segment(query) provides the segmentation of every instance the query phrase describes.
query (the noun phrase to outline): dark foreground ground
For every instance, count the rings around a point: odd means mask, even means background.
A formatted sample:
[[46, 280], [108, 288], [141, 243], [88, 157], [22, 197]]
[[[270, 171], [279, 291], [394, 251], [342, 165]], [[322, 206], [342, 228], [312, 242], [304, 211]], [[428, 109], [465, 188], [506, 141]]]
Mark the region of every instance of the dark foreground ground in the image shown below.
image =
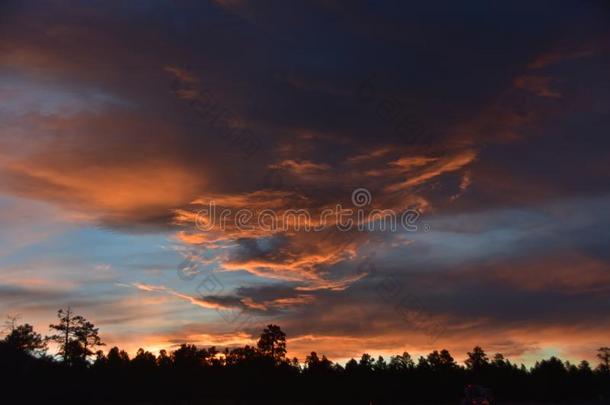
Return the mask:
[[[223, 405], [328, 405], [332, 404], [359, 405], [403, 405], [407, 404], [412, 405], [461, 405], [461, 402], [419, 402], [415, 403], [411, 402], [381, 402], [362, 400], [364, 401], [316, 401], [312, 402], [290, 401], [258, 401], [236, 400], [203, 400], [201, 401], [154, 402], [101, 402], [95, 404], [102, 405], [120, 404], [129, 405]], [[494, 402], [494, 404], [501, 405], [603, 405], [610, 405], [610, 400], [599, 400], [595, 401], [580, 401], [558, 402], [520, 401], [522, 402], [500, 401]]]

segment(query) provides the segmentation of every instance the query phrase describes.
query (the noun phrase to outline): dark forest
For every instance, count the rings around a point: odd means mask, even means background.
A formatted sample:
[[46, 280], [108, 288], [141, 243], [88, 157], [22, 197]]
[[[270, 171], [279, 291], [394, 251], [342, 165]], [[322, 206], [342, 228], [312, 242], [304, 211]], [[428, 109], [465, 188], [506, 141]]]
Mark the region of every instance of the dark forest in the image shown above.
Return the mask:
[[[582, 401], [604, 401], [610, 397], [610, 348], [604, 346], [597, 351], [598, 365], [583, 361], [575, 365], [553, 357], [539, 361], [531, 368], [513, 363], [500, 353], [488, 354], [482, 347], [474, 347], [466, 356], [462, 366], [447, 350], [434, 351], [417, 359], [405, 352], [386, 359], [365, 354], [342, 365], [312, 351], [305, 359], [287, 358], [286, 334], [276, 325], [268, 325], [262, 332], [255, 346], [225, 348], [203, 347], [185, 343], [171, 351], [161, 350], [159, 356], [140, 348], [134, 357], [117, 347], [101, 350], [104, 345], [94, 324], [69, 309], [58, 311], [58, 322], [49, 326], [54, 334], [44, 337], [27, 324], [19, 324], [13, 319], [7, 323], [7, 333], [0, 343], [0, 356], [2, 380], [21, 401], [133, 402], [176, 403], [187, 400], [200, 401], [219, 399], [280, 401], [315, 403], [459, 403], [468, 386], [485, 386], [494, 402], [529, 400], [561, 402]], [[50, 355], [47, 345], [50, 341], [55, 343], [59, 351]]]

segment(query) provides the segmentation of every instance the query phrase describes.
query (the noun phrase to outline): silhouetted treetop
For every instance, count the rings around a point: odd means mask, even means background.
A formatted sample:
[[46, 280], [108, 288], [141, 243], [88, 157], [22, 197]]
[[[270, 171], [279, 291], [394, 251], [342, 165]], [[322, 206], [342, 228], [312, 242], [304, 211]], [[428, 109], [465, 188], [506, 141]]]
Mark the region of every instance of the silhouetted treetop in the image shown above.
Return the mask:
[[265, 356], [269, 356], [277, 362], [281, 362], [285, 359], [286, 351], [286, 335], [278, 325], [269, 324], [263, 331], [257, 343], [258, 350]]
[[66, 310], [60, 309], [57, 313], [58, 323], [49, 325], [50, 329], [57, 332], [54, 334], [46, 337], [46, 341], [52, 341], [58, 344], [59, 348], [58, 353], [66, 364], [85, 363], [88, 357], [94, 354], [93, 349], [104, 344], [101, 340], [98, 334], [98, 329], [90, 322], [82, 316], [74, 314], [69, 306]]
[[[165, 402], [192, 399], [203, 403], [212, 398], [255, 398], [261, 400], [290, 398], [294, 402], [303, 399], [319, 400], [321, 395], [331, 403], [357, 403], [363, 401], [377, 403], [457, 403], [462, 392], [491, 389], [502, 399], [566, 400], [589, 400], [610, 397], [610, 349], [602, 346], [597, 352], [599, 365], [593, 369], [587, 361], [581, 361], [577, 366], [554, 357], [538, 361], [531, 369], [513, 364], [497, 352], [491, 361], [479, 345], [468, 352], [463, 365], [457, 363], [448, 350], [434, 350], [425, 356], [420, 356], [416, 365], [408, 352], [387, 359], [365, 353], [358, 360], [350, 359], [344, 367], [313, 351], [305, 357], [303, 365], [295, 358], [287, 360], [287, 337], [278, 325], [266, 325], [255, 346], [227, 347], [220, 350], [213, 346], [201, 347], [191, 343], [183, 343], [171, 350], [160, 350], [158, 355], [140, 347], [131, 359], [126, 351], [114, 346], [105, 354], [101, 349], [96, 351], [94, 361], [87, 360], [94, 350], [102, 345], [97, 328], [90, 322], [68, 309], [58, 311], [58, 323], [50, 327], [57, 333], [48, 339], [58, 344], [61, 361], [44, 355], [45, 342], [30, 324], [10, 323], [6, 336], [0, 342], [1, 382], [36, 397], [38, 403], [60, 401], [67, 395], [85, 399], [94, 398], [111, 403], [115, 400], [130, 403]], [[140, 388], [150, 385], [156, 389], [144, 390]], [[63, 394], [58, 386], [70, 394]]]
[[33, 327], [28, 323], [21, 325], [13, 325], [10, 331], [3, 340], [4, 343], [16, 350], [28, 353], [29, 354], [34, 354], [38, 352], [42, 352], [46, 350], [46, 344], [39, 333], [34, 332]]
[[489, 361], [487, 356], [484, 350], [480, 346], [474, 347], [472, 352], [467, 353], [468, 358], [464, 362], [468, 369], [475, 371], [481, 370], [487, 366]]

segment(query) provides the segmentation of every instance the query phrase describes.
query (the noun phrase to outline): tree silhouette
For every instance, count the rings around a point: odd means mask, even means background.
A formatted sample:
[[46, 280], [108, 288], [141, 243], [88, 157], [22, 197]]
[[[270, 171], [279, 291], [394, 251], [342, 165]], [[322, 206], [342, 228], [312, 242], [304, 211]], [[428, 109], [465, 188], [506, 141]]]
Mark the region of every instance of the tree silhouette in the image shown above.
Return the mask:
[[47, 350], [46, 349], [46, 344], [40, 334], [35, 332], [33, 328], [30, 324], [16, 325], [13, 323], [10, 333], [6, 335], [2, 341], [12, 348], [18, 351], [24, 352], [29, 354], [33, 354]]
[[464, 362], [468, 369], [475, 371], [479, 371], [485, 368], [489, 364], [487, 355], [481, 347], [478, 346], [474, 347], [472, 352], [467, 353], [468, 358]]
[[360, 370], [364, 371], [368, 371], [372, 369], [373, 367], [374, 361], [370, 354], [366, 353], [364, 353], [361, 357], [358, 363], [358, 366]]
[[555, 357], [553, 356], [547, 360], [538, 361], [532, 369], [531, 374], [543, 397], [555, 400], [558, 400], [566, 397], [568, 393], [567, 390], [567, 385], [568, 375], [566, 367], [563, 362]]
[[608, 373], [610, 372], [610, 348], [608, 347], [602, 347], [598, 349], [597, 357], [600, 361], [599, 367], [600, 371], [602, 371]]
[[310, 373], [320, 373], [327, 372], [332, 369], [332, 362], [323, 355], [321, 359], [318, 356], [316, 352], [311, 352], [310, 355], [306, 356], [305, 362], [306, 368]]
[[269, 324], [263, 331], [257, 343], [258, 350], [265, 356], [272, 358], [277, 363], [283, 362], [285, 360], [286, 350], [286, 335], [278, 325]]
[[50, 329], [58, 333], [46, 337], [46, 341], [53, 341], [59, 345], [59, 349], [58, 353], [63, 359], [64, 363], [69, 365], [79, 362], [85, 362], [88, 356], [95, 353], [91, 350], [98, 346], [104, 345], [98, 335], [98, 330], [92, 323], [88, 321], [82, 316], [74, 314], [69, 306], [66, 310], [62, 309], [58, 310], [57, 315], [59, 323], [49, 325]]
[[154, 354], [141, 348], [139, 348], [136, 355], [131, 362], [134, 367], [141, 372], [145, 372], [147, 371], [154, 370], [157, 365], [157, 360]]
[[431, 368], [436, 371], [448, 371], [454, 369], [457, 365], [453, 358], [447, 350], [443, 349], [440, 353], [435, 350], [428, 355], [427, 361]]
[[506, 361], [504, 357], [501, 353], [495, 353], [492, 361], [491, 362], [492, 365], [498, 368], [501, 368], [506, 366], [507, 365]]
[[451, 370], [455, 369], [457, 366], [457, 364], [454, 359], [451, 355], [448, 350], [444, 349], [440, 351], [440, 357], [441, 365], [444, 369]]
[[389, 369], [397, 371], [403, 371], [414, 368], [415, 365], [409, 353], [405, 352], [401, 355], [397, 355], [390, 358]]
[[203, 354], [195, 345], [189, 344], [182, 344], [177, 350], [173, 352], [171, 356], [174, 364], [177, 368], [182, 369], [193, 369], [198, 366], [203, 364]]
[[96, 353], [96, 357], [92, 365], [96, 368], [103, 368], [107, 366], [108, 362], [108, 360], [106, 356], [102, 350], [98, 350]]
[[59, 350], [58, 354], [63, 357], [64, 363], [69, 364], [73, 361], [72, 354], [71, 342], [76, 339], [77, 319], [76, 321], [70, 307], [68, 307], [65, 311], [62, 309], [58, 310], [57, 316], [59, 320], [59, 324], [53, 324], [49, 325], [49, 328], [58, 332], [58, 333], [46, 337], [46, 340], [56, 342], [59, 346]]
[[352, 358], [346, 363], [345, 368], [346, 372], [350, 373], [351, 374], [355, 372], [358, 368], [359, 367], [358, 363], [355, 359]]
[[378, 356], [378, 357], [374, 364], [373, 365], [373, 370], [376, 372], [382, 372], [387, 370], [388, 368], [388, 366], [385, 360], [382, 356]]
[[236, 365], [241, 364], [250, 363], [254, 361], [260, 357], [260, 353], [257, 348], [247, 345], [241, 348], [236, 348], [232, 350], [227, 350], [225, 353], [225, 363], [228, 365]]
[[82, 347], [82, 354], [83, 360], [94, 354], [93, 350], [97, 347], [105, 345], [99, 336], [99, 328], [96, 328], [94, 324], [88, 321], [83, 316], [77, 316], [75, 317], [77, 324], [75, 334], [77, 340]]
[[[95, 325], [69, 310], [59, 310], [59, 321], [52, 329], [58, 333], [49, 338], [60, 345], [60, 358], [46, 357], [42, 351], [45, 342], [30, 324], [18, 325], [15, 319], [9, 323], [8, 333], [0, 342], [0, 380], [6, 386], [28, 394], [34, 402], [58, 402], [65, 399], [66, 392], [78, 398], [97, 398], [103, 403], [214, 403], [218, 399], [271, 401], [289, 399], [294, 403], [320, 403], [320, 393], [324, 393], [324, 401], [330, 403], [414, 403], [457, 403], [461, 392], [482, 392], [490, 396], [490, 387], [499, 401], [566, 401], [570, 403], [585, 403], [610, 397], [610, 376], [607, 369], [610, 358], [610, 349], [603, 347], [598, 350], [599, 366], [593, 370], [587, 361], [571, 364], [554, 357], [538, 361], [531, 369], [513, 364], [497, 352], [490, 361], [484, 350], [477, 346], [468, 355], [464, 365], [458, 364], [447, 350], [434, 350], [426, 356], [421, 356], [416, 366], [408, 353], [391, 356], [388, 362], [381, 356], [375, 358], [366, 353], [357, 360], [352, 359], [342, 366], [312, 351], [304, 360], [303, 368], [296, 358], [288, 361], [286, 355], [286, 336], [277, 325], [269, 325], [263, 330], [256, 346], [228, 347], [221, 351], [214, 347], [200, 347], [186, 343], [171, 351], [161, 350], [158, 356], [140, 347], [132, 360], [125, 350], [113, 346], [107, 353], [97, 350], [94, 362], [85, 361], [89, 353], [101, 343]], [[141, 389], [146, 383], [157, 389]], [[65, 363], [79, 367], [64, 367]]]
[[159, 355], [156, 359], [157, 365], [162, 369], [168, 369], [172, 366], [172, 362], [171, 357], [166, 353], [168, 352], [164, 349], [160, 350]]
[[585, 360], [582, 360], [579, 364], [578, 369], [580, 372], [588, 374], [593, 372], [592, 371], [589, 362]]
[[109, 350], [106, 360], [109, 368], [112, 369], [117, 370], [126, 368], [129, 364], [130, 361], [128, 353], [122, 350], [115, 346]]
[[7, 319], [4, 321], [3, 332], [7, 333], [7, 334], [13, 331], [18, 325], [19, 316], [17, 316], [7, 315]]
[[430, 370], [431, 368], [431, 366], [426, 357], [420, 356], [418, 359], [417, 368], [418, 370], [423, 371]]

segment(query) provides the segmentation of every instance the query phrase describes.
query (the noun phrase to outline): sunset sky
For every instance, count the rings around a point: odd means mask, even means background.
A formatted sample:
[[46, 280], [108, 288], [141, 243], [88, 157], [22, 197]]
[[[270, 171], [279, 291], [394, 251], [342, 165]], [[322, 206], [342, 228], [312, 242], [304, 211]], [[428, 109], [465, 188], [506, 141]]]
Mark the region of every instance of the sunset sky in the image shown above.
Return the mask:
[[[610, 10], [606, 1], [435, 1], [431, 2], [319, 0], [303, 1], [55, 1], [1, 1], [0, 6], [0, 316], [16, 315], [45, 335], [59, 308], [70, 306], [99, 326], [103, 341], [134, 353], [139, 346], [155, 351], [185, 342], [222, 347], [252, 343], [264, 325], [275, 322], [288, 334], [288, 356], [303, 358], [312, 349], [340, 362], [365, 352], [386, 356], [407, 351], [415, 356], [446, 347], [460, 362], [475, 344], [526, 364], [554, 354], [573, 361], [594, 358], [597, 347], [610, 345]], [[316, 217], [323, 209], [340, 205], [353, 209], [352, 192], [360, 188], [371, 194], [366, 209], [417, 210], [416, 230], [342, 231], [331, 225], [322, 232], [230, 226], [205, 231], [196, 226], [197, 213], [211, 204], [233, 210], [306, 210]]]

